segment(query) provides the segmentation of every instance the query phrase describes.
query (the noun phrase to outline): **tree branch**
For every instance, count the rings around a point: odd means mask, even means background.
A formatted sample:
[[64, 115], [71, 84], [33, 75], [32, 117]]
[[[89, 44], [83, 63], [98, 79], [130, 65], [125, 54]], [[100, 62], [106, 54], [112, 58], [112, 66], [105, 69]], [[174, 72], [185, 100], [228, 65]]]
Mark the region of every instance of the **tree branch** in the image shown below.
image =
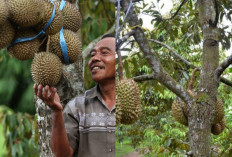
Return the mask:
[[153, 39], [148, 39], [151, 41], [155, 43], [159, 44], [164, 47], [165, 47], [176, 57], [186, 64], [192, 68], [198, 68], [195, 66], [191, 63], [185, 59], [173, 50], [171, 47], [164, 43]]
[[232, 82], [221, 76], [220, 79], [220, 81], [227, 85], [232, 87]]
[[124, 42], [126, 42], [128, 38], [134, 34], [135, 32], [136, 31], [132, 30], [124, 36], [120, 39], [119, 39], [117, 44], [116, 45], [116, 52], [119, 48], [120, 50], [120, 48]]
[[173, 14], [171, 18], [165, 19], [163, 20], [171, 20], [175, 18], [175, 17], [179, 12], [182, 7], [188, 0], [183, 0], [182, 2], [175, 13]]
[[[136, 76], [132, 78], [134, 81], [139, 82], [150, 80], [154, 80], [155, 78], [154, 79], [154, 74], [147, 74], [149, 75], [144, 75]], [[225, 78], [221, 76], [220, 79], [221, 82], [227, 85], [232, 87], [232, 82]]]
[[[184, 100], [184, 101], [189, 103], [190, 104], [192, 103], [192, 99], [191, 97], [184, 88], [175, 81], [163, 68], [159, 60], [157, 55], [154, 51], [150, 46], [148, 41], [144, 33], [141, 28], [137, 27], [138, 26], [140, 25], [138, 18], [138, 17], [135, 12], [133, 6], [132, 7], [128, 15], [128, 20], [129, 24], [133, 29], [134, 27], [135, 32], [133, 35], [139, 46], [144, 55], [151, 67], [154, 73], [154, 79], [155, 79], [177, 95], [178, 96]], [[124, 0], [120, 2], [122, 3], [121, 4], [124, 12], [126, 12], [130, 2], [130, 0]]]
[[[89, 44], [86, 48], [82, 53], [82, 56], [84, 60], [90, 53], [93, 48], [98, 42], [99, 40], [100, 42], [100, 40], [103, 35], [99, 37], [94, 40], [90, 43]], [[115, 30], [115, 24], [105, 33], [106, 34], [110, 34], [114, 32]]]
[[137, 82], [140, 82], [148, 80], [153, 80], [154, 78], [154, 74], [151, 74], [147, 75], [142, 75], [134, 77], [132, 79]]
[[216, 74], [218, 78], [221, 76], [221, 75], [226, 69], [231, 63], [232, 65], [232, 55], [228, 57], [219, 65], [219, 66], [216, 70]]

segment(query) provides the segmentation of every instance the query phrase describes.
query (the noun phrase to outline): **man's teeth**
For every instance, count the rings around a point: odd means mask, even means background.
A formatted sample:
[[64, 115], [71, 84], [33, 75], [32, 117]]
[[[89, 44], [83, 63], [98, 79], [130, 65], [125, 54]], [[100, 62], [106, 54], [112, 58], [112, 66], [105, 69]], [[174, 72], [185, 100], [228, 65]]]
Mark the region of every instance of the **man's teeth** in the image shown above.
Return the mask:
[[100, 67], [94, 67], [93, 70], [98, 69], [100, 69]]

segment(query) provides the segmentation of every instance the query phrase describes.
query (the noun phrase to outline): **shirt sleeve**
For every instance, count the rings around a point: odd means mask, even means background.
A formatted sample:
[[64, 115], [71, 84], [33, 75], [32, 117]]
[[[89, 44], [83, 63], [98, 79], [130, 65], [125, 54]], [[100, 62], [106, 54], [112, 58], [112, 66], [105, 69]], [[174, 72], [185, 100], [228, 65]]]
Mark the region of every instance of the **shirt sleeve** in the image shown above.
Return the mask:
[[73, 148], [74, 152], [74, 154], [76, 154], [78, 150], [78, 147], [80, 138], [79, 133], [79, 122], [78, 113], [75, 113], [72, 108], [75, 106], [75, 100], [71, 100], [66, 106], [63, 112], [64, 123], [65, 127], [69, 142], [70, 146]]

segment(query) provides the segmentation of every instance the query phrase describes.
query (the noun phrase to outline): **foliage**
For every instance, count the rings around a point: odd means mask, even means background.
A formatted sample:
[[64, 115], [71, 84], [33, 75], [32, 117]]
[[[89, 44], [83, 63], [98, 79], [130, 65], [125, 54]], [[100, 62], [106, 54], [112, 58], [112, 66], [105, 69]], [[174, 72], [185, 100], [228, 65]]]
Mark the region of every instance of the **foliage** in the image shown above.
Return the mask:
[[109, 2], [108, 0], [94, 0], [88, 1], [84, 0], [80, 0], [79, 2], [79, 6], [82, 17], [82, 25], [81, 30], [83, 45], [84, 48], [92, 41], [98, 37], [102, 35], [114, 24], [115, 20], [114, 16], [115, 12], [114, 4]]
[[4, 130], [5, 143], [7, 148], [7, 156], [12, 157], [24, 157], [39, 156], [38, 139], [38, 132], [36, 116], [32, 116], [26, 113], [22, 113], [18, 112], [19, 113], [14, 113], [12, 110], [5, 106], [1, 105], [0, 108], [0, 122], [3, 124]]
[[23, 61], [23, 62], [11, 57], [3, 48], [1, 51], [0, 49], [0, 104], [4, 104], [10, 107], [10, 108], [14, 108], [16, 111], [27, 112], [33, 114], [35, 113], [35, 107], [33, 101], [33, 84], [34, 84], [31, 77], [30, 70], [31, 60]]

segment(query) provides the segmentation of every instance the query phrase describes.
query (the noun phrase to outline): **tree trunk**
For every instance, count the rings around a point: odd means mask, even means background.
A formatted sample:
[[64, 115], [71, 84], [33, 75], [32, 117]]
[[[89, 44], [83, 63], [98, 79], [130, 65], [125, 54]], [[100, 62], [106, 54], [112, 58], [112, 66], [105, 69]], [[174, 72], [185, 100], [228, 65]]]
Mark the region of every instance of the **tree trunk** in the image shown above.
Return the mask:
[[203, 34], [203, 47], [202, 62], [202, 66], [200, 78], [200, 83], [197, 89], [197, 94], [194, 105], [190, 105], [189, 112], [189, 129], [190, 147], [194, 157], [207, 157], [211, 156], [210, 153], [210, 148], [211, 144], [210, 142], [211, 132], [211, 128], [214, 117], [214, 107], [217, 101], [217, 91], [219, 83], [217, 82], [219, 81], [215, 75], [215, 71], [219, 64], [219, 58], [218, 35], [218, 31], [217, 26], [213, 24], [215, 20], [216, 15], [215, 8], [214, 4], [212, 0], [199, 0], [199, 18], [201, 23]]
[[[82, 62], [78, 62], [68, 66], [63, 67], [63, 76], [60, 82], [56, 87], [62, 103], [63, 107], [65, 107], [65, 106], [69, 100], [73, 98], [74, 96], [82, 94], [84, 91], [84, 86], [82, 74]], [[38, 127], [39, 137], [40, 156], [42, 157], [47, 156], [45, 157], [50, 157], [54, 156], [50, 148], [51, 125], [51, 112], [50, 108], [43, 103], [38, 97], [35, 97], [35, 102], [36, 110], [38, 117]]]
[[[83, 69], [83, 60], [81, 54], [80, 55], [78, 61], [68, 66], [64, 66], [63, 69], [63, 75], [59, 83], [56, 87], [58, 93], [63, 107], [74, 97], [78, 95], [83, 94], [84, 90]], [[42, 102], [43, 101], [36, 96], [35, 95], [34, 103], [35, 101], [36, 110], [38, 118], [38, 126], [39, 138], [40, 156], [43, 157], [52, 157], [54, 156], [51, 150], [50, 145], [50, 141], [52, 125], [51, 112], [50, 108]], [[78, 6], [78, 0], [74, 0], [76, 1], [71, 1], [75, 6], [75, 3], [77, 8]], [[78, 31], [78, 34], [80, 38], [80, 31]]]

